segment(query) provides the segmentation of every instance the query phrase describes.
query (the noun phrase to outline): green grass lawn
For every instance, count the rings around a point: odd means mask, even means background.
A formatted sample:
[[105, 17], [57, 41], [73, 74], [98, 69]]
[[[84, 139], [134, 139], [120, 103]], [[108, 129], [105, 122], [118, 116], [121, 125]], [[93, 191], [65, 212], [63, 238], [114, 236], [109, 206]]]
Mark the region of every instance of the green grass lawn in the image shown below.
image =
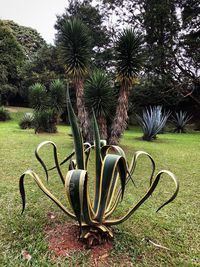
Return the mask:
[[[166, 176], [161, 182], [152, 197], [126, 222], [114, 228], [114, 247], [108, 259], [108, 265], [114, 266], [200, 266], [200, 241], [199, 229], [200, 221], [200, 133], [194, 132], [186, 134], [161, 134], [155, 142], [145, 142], [140, 139], [142, 132], [135, 127], [126, 132], [121, 143], [130, 161], [134, 152], [138, 150], [144, 150], [152, 155], [156, 163], [156, 170], [166, 169], [174, 172], [180, 182], [180, 191], [176, 200], [157, 213], [155, 211], [170, 195], [175, 186]], [[69, 134], [71, 129], [66, 126], [58, 126], [58, 134], [39, 134], [35, 135], [33, 130], [21, 130], [17, 124], [23, 113], [29, 110], [21, 108], [12, 113], [12, 120], [8, 122], [0, 122], [0, 204], [1, 208], [0, 217], [0, 266], [78, 266], [90, 266], [90, 253], [76, 253], [70, 257], [53, 258], [49, 251], [44, 229], [48, 225], [52, 226], [57, 223], [63, 223], [68, 219], [37, 187], [31, 178], [26, 177], [25, 184], [27, 195], [27, 205], [25, 213], [21, 216], [21, 200], [19, 194], [18, 183], [20, 175], [28, 168], [35, 170], [44, 179], [44, 173], [34, 155], [35, 147], [44, 140], [51, 140], [57, 144], [60, 161], [72, 151], [72, 139]], [[115, 216], [123, 215], [144, 193], [148, 185], [150, 172], [150, 163], [144, 158], [139, 161], [134, 178], [136, 182], [136, 188], [131, 184], [125, 195], [124, 201], [120, 206]], [[62, 186], [55, 172], [53, 172], [48, 186], [58, 198], [65, 202]], [[52, 148], [44, 148], [41, 154], [49, 167], [53, 165]], [[33, 257], [28, 264], [21, 254], [24, 249]], [[143, 240], [147, 238], [170, 249], [159, 248]], [[56, 216], [55, 220], [50, 221], [48, 215], [51, 210]], [[67, 166], [63, 166], [63, 171], [67, 170]], [[93, 164], [91, 159], [91, 174]]]

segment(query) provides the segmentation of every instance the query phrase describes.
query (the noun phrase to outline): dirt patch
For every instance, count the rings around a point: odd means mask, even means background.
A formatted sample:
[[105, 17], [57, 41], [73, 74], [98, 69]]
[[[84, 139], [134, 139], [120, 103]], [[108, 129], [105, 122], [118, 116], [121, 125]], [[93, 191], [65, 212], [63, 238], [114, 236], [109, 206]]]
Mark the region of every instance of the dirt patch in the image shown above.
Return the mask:
[[84, 252], [89, 255], [91, 256], [92, 265], [95, 266], [99, 266], [99, 262], [104, 262], [106, 267], [106, 265], [107, 259], [110, 254], [111, 251], [113, 246], [111, 240], [107, 241], [100, 245], [96, 245], [89, 249], [86, 246], [84, 242], [79, 239], [79, 226], [71, 223], [67, 223], [63, 224], [54, 224], [56, 225], [46, 227], [45, 232], [47, 236], [49, 250], [54, 253], [55, 256], [60, 257], [58, 256], [69, 257], [71, 253], [78, 252]]

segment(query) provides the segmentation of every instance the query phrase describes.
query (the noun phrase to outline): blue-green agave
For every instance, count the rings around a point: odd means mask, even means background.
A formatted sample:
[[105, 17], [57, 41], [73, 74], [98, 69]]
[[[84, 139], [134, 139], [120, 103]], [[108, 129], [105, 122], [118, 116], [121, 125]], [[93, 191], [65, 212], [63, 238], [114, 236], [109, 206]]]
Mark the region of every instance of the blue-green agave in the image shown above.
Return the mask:
[[136, 115], [137, 118], [139, 123], [142, 128], [143, 132], [143, 140], [150, 141], [151, 141], [156, 138], [156, 135], [160, 132], [161, 132], [165, 125], [170, 114], [170, 112], [167, 112], [167, 114], [164, 110], [162, 113], [162, 106], [155, 106], [151, 107], [150, 105], [150, 107], [143, 110], [143, 112], [142, 116]]
[[176, 115], [172, 116], [172, 123], [173, 123], [175, 127], [174, 132], [180, 133], [184, 133], [186, 132], [185, 128], [187, 123], [192, 119], [192, 116], [188, 115], [189, 114], [185, 111], [180, 110], [179, 112], [175, 112], [175, 114]]
[[[36, 173], [30, 170], [26, 171], [20, 178], [19, 184], [23, 207], [23, 212], [25, 208], [25, 202], [24, 177], [28, 174], [34, 179], [40, 189], [67, 215], [78, 222], [80, 226], [80, 238], [88, 240], [94, 239], [101, 240], [102, 236], [108, 236], [113, 237], [112, 226], [119, 224], [125, 221], [151, 196], [159, 182], [163, 174], [167, 174], [175, 183], [175, 191], [171, 197], [157, 210], [159, 210], [167, 204], [174, 200], [177, 195], [179, 188], [179, 184], [174, 174], [169, 171], [163, 170], [158, 173], [154, 179], [155, 164], [152, 158], [148, 153], [141, 151], [136, 152], [133, 157], [130, 166], [128, 163], [124, 152], [119, 146], [111, 145], [107, 145], [105, 141], [101, 140], [95, 116], [93, 115], [94, 144], [83, 143], [82, 135], [77, 123], [77, 120], [71, 105], [68, 93], [67, 100], [68, 114], [74, 139], [74, 150], [62, 163], [58, 163], [57, 150], [55, 143], [48, 141], [41, 143], [37, 148], [35, 153], [36, 157], [44, 169], [47, 177], [49, 172], [39, 154], [39, 150], [44, 146], [48, 144], [52, 145], [54, 150], [55, 167], [57, 170], [73, 211], [68, 210], [47, 188], [40, 179]], [[152, 170], [150, 178], [150, 185], [148, 190], [138, 202], [130, 208], [130, 210], [117, 219], [110, 219], [116, 209], [120, 201], [123, 197], [125, 190], [132, 178], [136, 165], [137, 160], [141, 155], [146, 156], [150, 159], [152, 166]], [[95, 187], [93, 199], [90, 198], [88, 187], [88, 161], [91, 149], [94, 149], [95, 159], [95, 171], [96, 173], [94, 181]], [[65, 178], [61, 170], [60, 165], [65, 163], [69, 160], [69, 169]], [[115, 153], [112, 152], [114, 149]]]

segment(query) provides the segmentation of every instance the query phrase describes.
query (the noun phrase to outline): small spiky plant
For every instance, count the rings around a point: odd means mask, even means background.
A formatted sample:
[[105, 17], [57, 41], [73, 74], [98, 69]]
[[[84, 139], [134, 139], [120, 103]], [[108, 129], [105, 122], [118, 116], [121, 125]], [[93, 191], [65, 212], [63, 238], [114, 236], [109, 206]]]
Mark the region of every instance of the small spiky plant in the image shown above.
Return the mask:
[[175, 114], [176, 115], [172, 116], [172, 123], [173, 123], [175, 127], [174, 132], [180, 133], [184, 133], [186, 132], [185, 128], [187, 123], [191, 120], [192, 116], [188, 115], [189, 114], [185, 111], [180, 110], [179, 112], [175, 112]]
[[[56, 145], [50, 141], [45, 141], [38, 146], [35, 153], [38, 160], [44, 169], [48, 179], [48, 171], [44, 163], [39, 154], [40, 149], [45, 145], [49, 144], [53, 146], [54, 150], [55, 167], [57, 170], [71, 206], [72, 212], [57, 199], [46, 187], [35, 172], [28, 170], [20, 177], [19, 184], [24, 212], [26, 200], [25, 198], [24, 179], [25, 175], [29, 175], [34, 179], [38, 186], [65, 214], [78, 221], [80, 228], [80, 238], [84, 239], [91, 245], [98, 242], [100, 243], [105, 237], [113, 237], [113, 231], [111, 227], [125, 221], [151, 196], [158, 184], [163, 174], [167, 174], [175, 183], [175, 191], [171, 197], [157, 210], [159, 210], [167, 204], [174, 200], [177, 195], [179, 189], [179, 185], [175, 176], [169, 171], [161, 170], [153, 179], [155, 168], [155, 164], [152, 158], [148, 153], [141, 151], [135, 153], [129, 166], [123, 150], [118, 146], [106, 145], [105, 141], [100, 140], [99, 132], [95, 116], [93, 116], [94, 141], [94, 145], [87, 143], [83, 143], [82, 135], [80, 130], [68, 96], [67, 100], [68, 114], [74, 139], [74, 151], [60, 164], [64, 163], [70, 159], [69, 168], [65, 179], [58, 161]], [[150, 185], [148, 190], [137, 204], [133, 205], [128, 212], [124, 214], [118, 219], [110, 219], [116, 209], [121, 198], [122, 199], [126, 188], [131, 180], [136, 167], [137, 159], [142, 155], [148, 156], [152, 164], [152, 170], [150, 180]], [[90, 200], [88, 181], [88, 160], [91, 149], [94, 149], [95, 155], [95, 171], [96, 173], [94, 182], [95, 186], [93, 201]], [[116, 153], [113, 154], [112, 150]], [[73, 158], [75, 155], [75, 161]]]

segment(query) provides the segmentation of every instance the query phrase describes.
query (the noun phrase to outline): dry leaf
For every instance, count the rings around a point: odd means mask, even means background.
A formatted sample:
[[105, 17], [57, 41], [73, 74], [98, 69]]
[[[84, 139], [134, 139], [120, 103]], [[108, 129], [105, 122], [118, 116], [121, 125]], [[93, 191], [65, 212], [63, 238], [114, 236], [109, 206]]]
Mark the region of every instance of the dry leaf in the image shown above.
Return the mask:
[[32, 257], [29, 253], [28, 251], [24, 250], [23, 249], [21, 254], [23, 257], [25, 259], [29, 262], [30, 261]]

